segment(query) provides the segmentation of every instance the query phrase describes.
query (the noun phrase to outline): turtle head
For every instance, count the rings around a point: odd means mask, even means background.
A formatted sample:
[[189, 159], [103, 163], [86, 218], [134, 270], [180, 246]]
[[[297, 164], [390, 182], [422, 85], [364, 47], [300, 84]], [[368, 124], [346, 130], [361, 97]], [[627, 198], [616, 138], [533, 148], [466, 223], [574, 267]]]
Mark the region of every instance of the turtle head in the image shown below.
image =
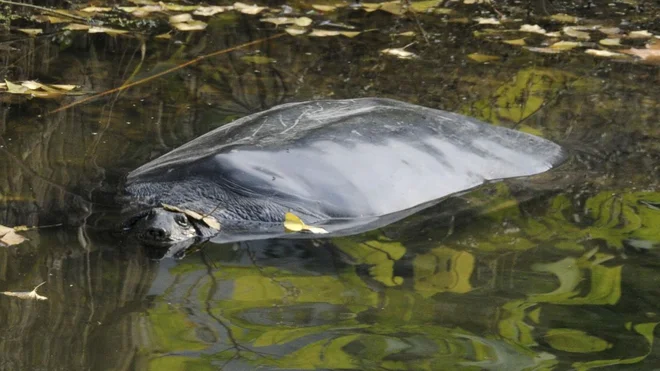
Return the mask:
[[150, 246], [165, 247], [187, 240], [196, 238], [199, 235], [192, 221], [182, 212], [172, 211], [161, 208], [153, 208], [135, 216], [126, 226], [130, 233], [141, 242]]

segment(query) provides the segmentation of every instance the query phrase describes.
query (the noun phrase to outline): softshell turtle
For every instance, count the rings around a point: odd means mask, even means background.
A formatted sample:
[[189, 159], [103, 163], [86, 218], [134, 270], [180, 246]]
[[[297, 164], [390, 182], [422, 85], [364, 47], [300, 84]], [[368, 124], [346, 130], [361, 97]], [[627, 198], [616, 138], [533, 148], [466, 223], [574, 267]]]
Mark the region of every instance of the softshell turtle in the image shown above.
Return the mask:
[[128, 176], [125, 190], [133, 205], [143, 210], [129, 217], [124, 226], [146, 244], [168, 248], [182, 242], [187, 246], [196, 238], [221, 242], [280, 237], [310, 237], [305, 233], [287, 233], [282, 225], [288, 211], [308, 225], [317, 226], [331, 236], [357, 233], [384, 226], [438, 202], [447, 196], [466, 191], [489, 181], [533, 175], [549, 170], [564, 159], [564, 151], [557, 144], [529, 134], [487, 124], [465, 116], [388, 99], [365, 98], [345, 100], [324, 100], [285, 104], [237, 120], [210, 132], [132, 171]]

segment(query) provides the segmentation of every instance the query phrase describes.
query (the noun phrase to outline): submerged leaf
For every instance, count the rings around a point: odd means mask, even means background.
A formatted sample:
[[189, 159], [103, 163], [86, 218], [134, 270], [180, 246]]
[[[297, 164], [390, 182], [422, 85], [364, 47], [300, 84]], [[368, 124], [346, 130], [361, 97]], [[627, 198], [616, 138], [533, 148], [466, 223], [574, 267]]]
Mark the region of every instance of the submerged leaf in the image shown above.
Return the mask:
[[651, 32], [644, 30], [640, 30], [642, 31], [633, 31], [628, 34], [628, 38], [639, 39], [644, 39], [653, 37], [653, 33], [649, 33]]
[[47, 300], [47, 297], [39, 295], [36, 291], [39, 287], [46, 283], [42, 281], [42, 283], [36, 286], [32, 291], [28, 292], [2, 292], [3, 295], [16, 297], [18, 298], [28, 300]]
[[384, 49], [380, 51], [381, 53], [395, 56], [400, 59], [411, 59], [419, 57], [415, 54], [407, 51], [402, 48], [387, 48], [389, 49]]
[[625, 57], [625, 55], [620, 53], [613, 52], [605, 50], [591, 49], [587, 49], [585, 52], [588, 54], [600, 57], [616, 57], [618, 58]]
[[545, 340], [549, 343], [552, 348], [566, 352], [581, 353], [590, 353], [603, 351], [612, 347], [612, 344], [604, 340], [586, 333], [581, 330], [566, 328], [564, 329], [550, 329], [545, 335]]
[[290, 212], [285, 213], [284, 227], [286, 232], [309, 232], [315, 234], [323, 234], [328, 233], [326, 230], [320, 227], [316, 227], [307, 225], [297, 216]]
[[485, 63], [498, 60], [501, 58], [498, 56], [489, 55], [478, 53], [473, 53], [468, 55], [469, 58], [480, 63]]
[[578, 17], [573, 16], [561, 13], [559, 14], [555, 14], [549, 17], [551, 19], [558, 22], [567, 23], [577, 23], [578, 19]]
[[551, 49], [560, 50], [564, 51], [565, 50], [570, 50], [577, 47], [581, 45], [579, 42], [565, 41], [560, 41], [556, 43], [555, 43], [550, 46]]
[[507, 40], [502, 41], [507, 44], [519, 46], [525, 46], [526, 44], [525, 39], [523, 38], [519, 39]]

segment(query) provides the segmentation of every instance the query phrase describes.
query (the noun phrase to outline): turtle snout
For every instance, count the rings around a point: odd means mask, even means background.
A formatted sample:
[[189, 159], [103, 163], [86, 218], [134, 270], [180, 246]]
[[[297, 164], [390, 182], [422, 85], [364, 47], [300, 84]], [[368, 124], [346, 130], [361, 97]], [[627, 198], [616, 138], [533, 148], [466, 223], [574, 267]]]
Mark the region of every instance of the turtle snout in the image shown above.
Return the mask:
[[163, 241], [169, 239], [170, 235], [170, 234], [165, 228], [152, 226], [147, 229], [145, 235], [150, 239], [154, 241]]

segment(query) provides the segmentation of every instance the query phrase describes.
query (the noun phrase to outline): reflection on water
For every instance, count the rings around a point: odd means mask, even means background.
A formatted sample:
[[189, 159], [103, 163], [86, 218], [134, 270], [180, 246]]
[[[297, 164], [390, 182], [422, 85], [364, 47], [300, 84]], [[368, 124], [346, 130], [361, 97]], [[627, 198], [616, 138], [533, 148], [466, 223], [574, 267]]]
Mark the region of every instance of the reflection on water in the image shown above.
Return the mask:
[[[30, 242], [0, 250], [0, 291], [26, 291], [46, 280], [40, 291], [48, 301], [26, 301], [0, 295], [0, 370], [188, 370], [243, 369], [468, 370], [651, 369], [658, 363], [660, 208], [660, 128], [660, 89], [658, 67], [567, 55], [540, 55], [475, 39], [470, 24], [424, 22], [433, 41], [417, 61], [383, 58], [377, 51], [395, 42], [375, 31], [356, 38], [285, 38], [209, 60], [109, 98], [51, 115], [45, 113], [69, 100], [29, 100], [0, 95], [0, 225], [61, 225], [27, 233]], [[567, 165], [539, 177], [491, 185], [449, 200], [386, 228], [359, 236], [327, 240], [272, 240], [208, 246], [180, 261], [151, 262], [142, 252], [106, 230], [113, 224], [113, 197], [126, 172], [185, 142], [238, 117], [285, 102], [328, 97], [343, 98], [381, 96], [454, 111], [543, 136], [562, 143], [574, 153]], [[15, 80], [28, 79], [79, 84], [87, 91], [101, 91], [121, 85], [139, 66], [139, 41], [98, 35], [74, 37], [58, 47], [46, 37], [10, 43], [17, 51], [1, 48], [4, 74]], [[207, 52], [264, 37], [269, 34], [250, 17], [228, 15], [181, 43], [170, 41], [152, 42], [136, 78], [147, 76]], [[466, 61], [465, 55], [480, 49], [507, 54], [507, 59], [490, 66]], [[379, 28], [390, 27], [390, 15], [379, 12], [345, 20]], [[253, 55], [265, 55], [277, 62], [256, 64]]]

